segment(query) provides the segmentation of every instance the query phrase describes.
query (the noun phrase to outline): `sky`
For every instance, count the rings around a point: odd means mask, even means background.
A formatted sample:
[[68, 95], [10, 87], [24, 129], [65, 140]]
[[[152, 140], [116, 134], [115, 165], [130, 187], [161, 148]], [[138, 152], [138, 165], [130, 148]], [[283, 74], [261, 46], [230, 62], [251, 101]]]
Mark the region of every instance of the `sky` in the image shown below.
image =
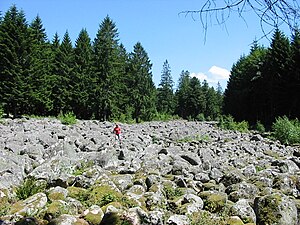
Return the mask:
[[[171, 73], [176, 89], [180, 73], [184, 70], [189, 71], [191, 75], [199, 78], [202, 83], [205, 78], [211, 86], [216, 87], [219, 81], [224, 91], [227, 83], [232, 65], [244, 54], [248, 54], [253, 41], [263, 36], [258, 19], [254, 14], [250, 12], [244, 15], [245, 20], [232, 13], [225, 25], [218, 25], [215, 20], [210, 23], [206, 32], [203, 28], [197, 14], [192, 17], [181, 12], [188, 10], [196, 10], [202, 8], [203, 0], [0, 0], [0, 10], [2, 15], [14, 4], [25, 13], [26, 18], [29, 24], [38, 14], [41, 18], [49, 40], [53, 40], [53, 36], [57, 32], [61, 40], [67, 30], [74, 45], [81, 29], [85, 28], [93, 41], [101, 23], [106, 16], [110, 17], [115, 23], [119, 33], [119, 38], [128, 52], [132, 52], [135, 44], [140, 42], [148, 54], [152, 64], [152, 72], [155, 85], [159, 85], [164, 62], [167, 60], [171, 69]], [[259, 43], [267, 47], [269, 46], [269, 40], [263, 38]]]

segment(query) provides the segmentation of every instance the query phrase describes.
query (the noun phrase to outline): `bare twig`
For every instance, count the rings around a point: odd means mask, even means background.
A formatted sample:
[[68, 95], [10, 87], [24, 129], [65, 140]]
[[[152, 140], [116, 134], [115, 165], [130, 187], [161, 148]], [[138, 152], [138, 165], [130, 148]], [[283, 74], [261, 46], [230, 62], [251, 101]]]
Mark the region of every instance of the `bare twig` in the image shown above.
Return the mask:
[[[179, 14], [184, 14], [186, 17], [190, 15], [193, 20], [197, 20], [195, 16], [197, 14], [203, 28], [205, 32], [205, 37], [206, 39], [207, 29], [215, 20], [218, 25], [224, 25], [226, 29], [226, 23], [232, 14], [233, 13], [237, 13], [240, 18], [248, 25], [244, 16], [246, 12], [252, 11], [260, 20], [260, 26], [263, 33], [263, 37], [267, 37], [274, 29], [278, 28], [283, 25], [287, 25], [290, 29], [292, 31], [295, 27], [299, 21], [300, 17], [300, 7], [298, 1], [300, 0], [206, 0], [202, 6], [199, 10], [188, 10], [180, 12]], [[266, 27], [269, 27], [270, 31], [265, 30]]]

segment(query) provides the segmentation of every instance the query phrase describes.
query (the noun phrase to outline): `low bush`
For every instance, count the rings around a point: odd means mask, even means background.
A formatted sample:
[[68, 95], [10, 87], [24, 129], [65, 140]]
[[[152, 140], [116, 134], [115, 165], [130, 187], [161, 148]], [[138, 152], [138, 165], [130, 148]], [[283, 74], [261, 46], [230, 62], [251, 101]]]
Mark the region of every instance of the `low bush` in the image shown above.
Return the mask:
[[68, 112], [64, 114], [65, 113], [60, 112], [59, 116], [58, 114], [58, 119], [60, 120], [62, 124], [69, 125], [71, 125], [76, 124], [77, 120], [76, 119], [76, 115], [72, 112]]
[[255, 126], [255, 130], [256, 130], [261, 133], [264, 133], [266, 131], [264, 125], [259, 121], [258, 120]]
[[286, 116], [284, 116], [276, 119], [276, 120], [272, 125], [273, 136], [282, 143], [285, 144], [299, 144], [300, 142], [300, 123], [298, 120], [298, 119], [293, 120], [289, 120]]
[[231, 115], [220, 116], [218, 126], [223, 129], [232, 130], [234, 130], [242, 132], [248, 132], [249, 130], [249, 125], [247, 121], [236, 122]]
[[2, 105], [0, 103], [0, 120], [2, 118], [4, 114], [4, 110]]

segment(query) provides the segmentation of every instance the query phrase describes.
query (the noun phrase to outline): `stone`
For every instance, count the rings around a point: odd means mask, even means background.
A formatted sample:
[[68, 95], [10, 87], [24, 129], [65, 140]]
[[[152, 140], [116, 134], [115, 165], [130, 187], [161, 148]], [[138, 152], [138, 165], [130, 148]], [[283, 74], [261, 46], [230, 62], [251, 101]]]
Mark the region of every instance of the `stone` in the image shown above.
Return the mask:
[[256, 213], [257, 217], [257, 224], [264, 224], [297, 225], [298, 221], [297, 208], [293, 199], [279, 193], [275, 193], [273, 194], [267, 195], [260, 197], [255, 198], [254, 205], [254, 209]]

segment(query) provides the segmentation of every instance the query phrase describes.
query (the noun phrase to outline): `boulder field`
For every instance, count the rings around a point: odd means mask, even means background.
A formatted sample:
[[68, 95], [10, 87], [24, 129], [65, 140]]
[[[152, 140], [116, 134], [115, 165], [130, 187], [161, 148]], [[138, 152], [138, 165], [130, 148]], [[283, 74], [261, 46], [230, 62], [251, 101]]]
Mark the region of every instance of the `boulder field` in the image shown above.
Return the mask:
[[286, 146], [262, 136], [255, 132], [242, 133], [234, 131], [221, 130], [212, 122], [191, 122], [183, 120], [164, 122], [147, 122], [139, 124], [120, 124], [122, 139], [121, 143], [115, 141], [113, 133], [114, 123], [91, 120], [78, 120], [75, 125], [64, 125], [58, 120], [50, 118], [36, 119], [1, 119], [0, 124], [0, 224], [54, 224], [59, 225], [76, 224], [157, 225], [216, 225], [220, 224], [237, 225], [249, 224], [268, 225], [298, 225], [300, 218], [300, 153], [299, 146]]

